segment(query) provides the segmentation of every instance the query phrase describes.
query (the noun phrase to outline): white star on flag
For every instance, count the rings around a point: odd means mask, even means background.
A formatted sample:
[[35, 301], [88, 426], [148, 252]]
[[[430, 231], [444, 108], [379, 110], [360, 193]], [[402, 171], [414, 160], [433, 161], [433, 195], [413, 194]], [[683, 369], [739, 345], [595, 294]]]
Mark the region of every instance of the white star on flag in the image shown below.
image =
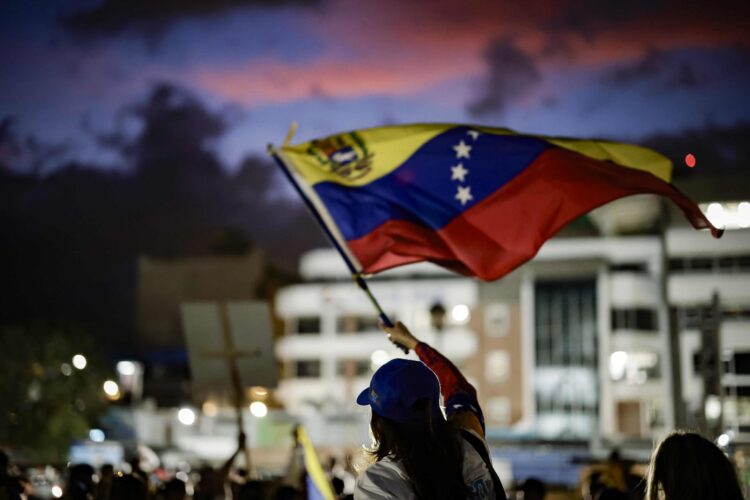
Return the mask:
[[456, 159], [465, 158], [470, 159], [470, 152], [472, 147], [468, 145], [462, 140], [455, 146], [452, 147], [456, 152]]
[[470, 186], [465, 187], [461, 186], [458, 186], [458, 190], [454, 198], [460, 201], [463, 206], [469, 201], [473, 199], [473, 197], [470, 192], [471, 188]]
[[466, 169], [465, 169], [462, 163], [458, 163], [457, 165], [451, 167], [452, 173], [451, 180], [458, 180], [461, 182], [465, 182], [465, 176], [470, 172]]
[[467, 134], [472, 137], [472, 138], [475, 142], [480, 134], [480, 133], [474, 130], [471, 130], [467, 131]]

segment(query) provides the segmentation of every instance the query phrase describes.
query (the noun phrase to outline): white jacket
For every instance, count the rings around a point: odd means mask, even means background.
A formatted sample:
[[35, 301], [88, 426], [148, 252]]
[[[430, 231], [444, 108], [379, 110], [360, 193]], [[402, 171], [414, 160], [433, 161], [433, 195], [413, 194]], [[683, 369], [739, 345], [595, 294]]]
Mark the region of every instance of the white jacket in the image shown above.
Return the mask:
[[[387, 499], [416, 500], [416, 496], [401, 462], [390, 457], [385, 458], [371, 465], [358, 476], [354, 493], [354, 500], [382, 500]], [[463, 476], [470, 493], [467, 498], [473, 500], [492, 500], [496, 498], [491, 475], [484, 461], [474, 448], [467, 441], [463, 440], [464, 459], [463, 466]]]

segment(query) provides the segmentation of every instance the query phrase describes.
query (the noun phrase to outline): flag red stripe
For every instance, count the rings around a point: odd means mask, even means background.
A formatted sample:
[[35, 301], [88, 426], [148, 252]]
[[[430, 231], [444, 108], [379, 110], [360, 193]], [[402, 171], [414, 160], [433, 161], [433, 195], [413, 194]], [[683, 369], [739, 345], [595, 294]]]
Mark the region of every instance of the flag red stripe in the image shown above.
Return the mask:
[[363, 237], [349, 241], [349, 246], [363, 266], [365, 272], [374, 273], [396, 266], [428, 259], [455, 271], [489, 280], [497, 279], [533, 257], [544, 242], [572, 220], [603, 204], [628, 195], [650, 193], [666, 196], [679, 206], [693, 226], [700, 229], [709, 228], [717, 238], [721, 232], [712, 226], [695, 203], [670, 184], [646, 172], [595, 160], [571, 151], [555, 148], [544, 152], [520, 174], [497, 191], [437, 231], [410, 222], [395, 220], [387, 221]]

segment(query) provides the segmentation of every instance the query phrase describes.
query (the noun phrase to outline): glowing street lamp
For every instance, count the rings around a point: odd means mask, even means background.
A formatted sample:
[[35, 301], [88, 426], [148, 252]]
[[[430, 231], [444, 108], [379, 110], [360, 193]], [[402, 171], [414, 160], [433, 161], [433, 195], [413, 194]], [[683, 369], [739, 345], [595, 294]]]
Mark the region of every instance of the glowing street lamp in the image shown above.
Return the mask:
[[84, 370], [87, 365], [87, 360], [85, 356], [81, 354], [75, 354], [72, 359], [72, 363], [75, 368], [79, 370]]
[[115, 381], [111, 380], [106, 380], [103, 384], [103, 389], [105, 393], [109, 399], [114, 400], [118, 399], [120, 395], [119, 386]]
[[184, 407], [178, 410], [177, 416], [178, 420], [184, 425], [189, 426], [195, 422], [196, 418], [195, 412], [191, 408]]
[[267, 414], [268, 409], [266, 404], [260, 401], [256, 401], [250, 404], [250, 411], [253, 416], [260, 418], [265, 417]]

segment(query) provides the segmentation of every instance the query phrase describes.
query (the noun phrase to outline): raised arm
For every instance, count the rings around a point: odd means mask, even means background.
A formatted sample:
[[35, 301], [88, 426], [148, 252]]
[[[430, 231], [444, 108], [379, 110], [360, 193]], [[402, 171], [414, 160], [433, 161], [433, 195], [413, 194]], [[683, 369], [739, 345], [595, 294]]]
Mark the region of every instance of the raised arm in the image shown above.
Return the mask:
[[418, 340], [403, 323], [399, 322], [392, 328], [381, 324], [381, 329], [387, 333], [390, 341], [395, 344], [414, 350], [422, 362], [430, 368], [437, 376], [440, 383], [448, 420], [455, 423], [461, 427], [476, 430], [482, 437], [484, 433], [484, 418], [478, 402], [476, 390], [453, 363], [439, 352], [427, 344]]

